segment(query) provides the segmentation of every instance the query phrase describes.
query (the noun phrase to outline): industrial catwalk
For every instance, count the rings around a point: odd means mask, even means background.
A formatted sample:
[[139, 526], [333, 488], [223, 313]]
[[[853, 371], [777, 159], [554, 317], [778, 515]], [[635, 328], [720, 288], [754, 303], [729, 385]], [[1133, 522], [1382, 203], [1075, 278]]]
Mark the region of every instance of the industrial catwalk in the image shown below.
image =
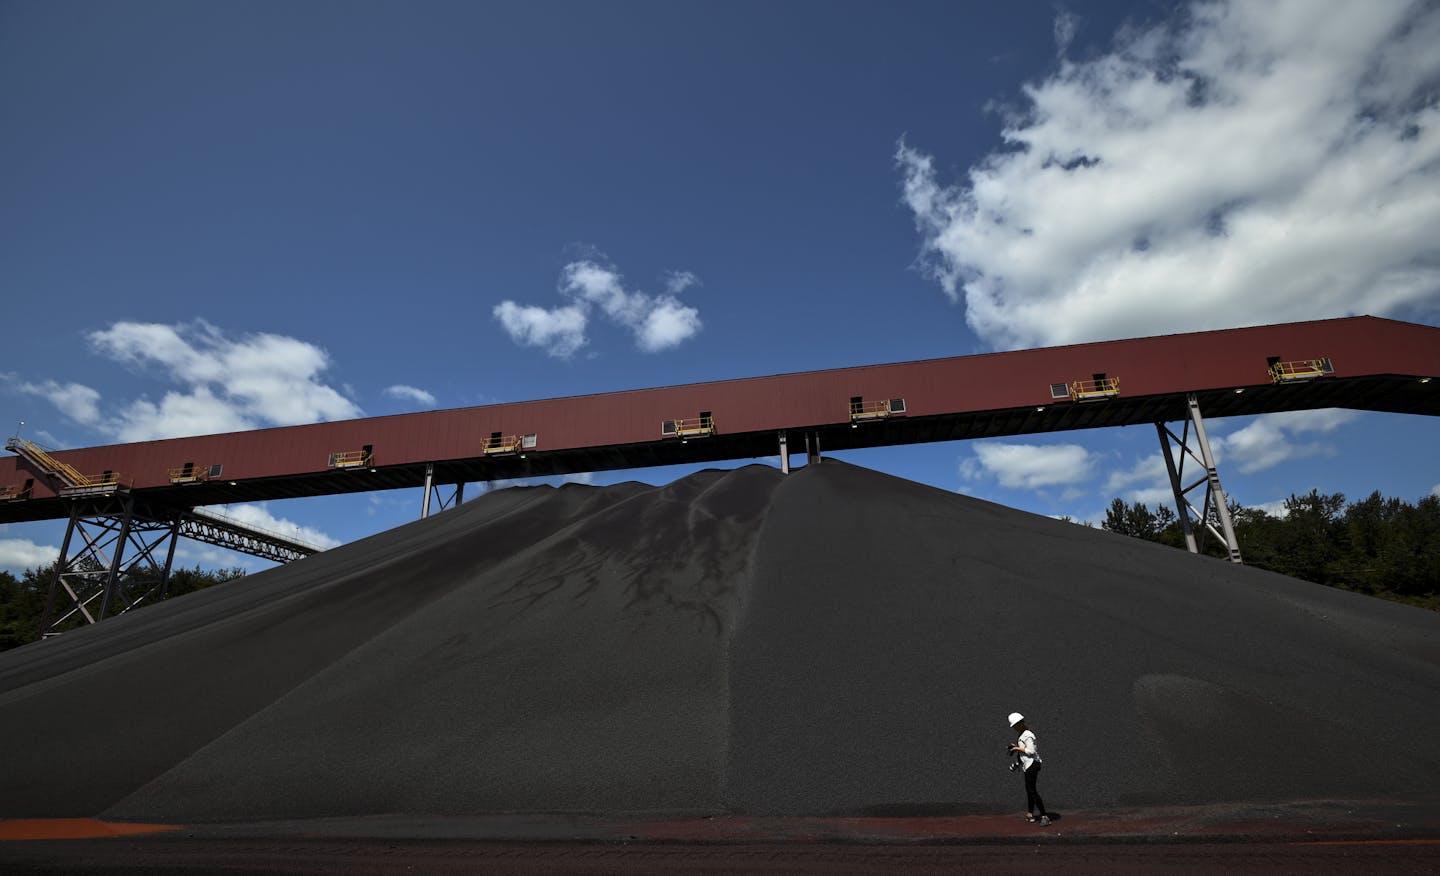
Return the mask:
[[957, 816], [1020, 811], [1024, 792], [1007, 766], [1008, 712], [1021, 711], [1041, 742], [1044, 799], [1054, 811], [1361, 799], [1431, 803], [1440, 780], [1440, 616], [988, 503], [830, 459], [786, 476], [766, 465], [697, 473], [670, 484], [509, 488], [359, 542], [0, 655], [0, 818], [84, 818], [178, 824], [380, 816], [452, 817], [489, 813], [576, 813], [656, 819], [716, 816]]

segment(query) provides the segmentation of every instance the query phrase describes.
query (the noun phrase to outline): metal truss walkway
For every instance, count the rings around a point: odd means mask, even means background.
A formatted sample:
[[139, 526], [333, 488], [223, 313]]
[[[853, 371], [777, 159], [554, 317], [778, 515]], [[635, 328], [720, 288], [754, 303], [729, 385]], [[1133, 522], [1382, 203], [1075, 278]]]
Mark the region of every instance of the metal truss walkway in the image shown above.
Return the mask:
[[189, 539], [279, 563], [288, 563], [319, 552], [320, 548], [286, 536], [254, 527], [219, 513], [196, 508], [188, 511], [182, 516], [178, 534]]

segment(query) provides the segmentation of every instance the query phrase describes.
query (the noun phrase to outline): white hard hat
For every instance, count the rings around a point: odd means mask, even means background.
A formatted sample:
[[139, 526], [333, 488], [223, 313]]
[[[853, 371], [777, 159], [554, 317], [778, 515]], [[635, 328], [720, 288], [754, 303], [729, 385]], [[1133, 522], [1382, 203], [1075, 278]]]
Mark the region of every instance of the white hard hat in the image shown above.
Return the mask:
[[1009, 724], [1012, 728], [1025, 719], [1021, 713], [1016, 712], [1014, 713], [1010, 713], [1008, 717]]

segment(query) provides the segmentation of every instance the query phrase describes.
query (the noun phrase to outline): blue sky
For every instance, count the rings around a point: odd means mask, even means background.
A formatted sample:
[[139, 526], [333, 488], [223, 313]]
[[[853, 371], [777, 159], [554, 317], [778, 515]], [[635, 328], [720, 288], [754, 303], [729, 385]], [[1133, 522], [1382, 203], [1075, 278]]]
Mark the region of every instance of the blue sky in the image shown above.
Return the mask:
[[[959, 2], [134, 3], [0, 3], [0, 278], [8, 330], [0, 358], [0, 422], [54, 448], [1144, 335], [1365, 313], [1440, 325], [1440, 10], [1398, 2], [1007, 4]], [[1419, 418], [1328, 411], [1211, 422], [1226, 489], [1243, 504], [1267, 507], [1314, 488], [1359, 499], [1374, 489], [1411, 500], [1440, 489], [1436, 423]], [[1151, 427], [852, 452], [849, 461], [1040, 513], [1098, 520], [1112, 497], [1163, 501], [1161, 456]], [[422, 498], [416, 490], [232, 507], [231, 514], [335, 545], [415, 518]], [[15, 570], [54, 558], [63, 524], [0, 526], [0, 568]], [[264, 567], [257, 561], [185, 544], [180, 563]], [[590, 482], [668, 481], [690, 468], [595, 474]]]

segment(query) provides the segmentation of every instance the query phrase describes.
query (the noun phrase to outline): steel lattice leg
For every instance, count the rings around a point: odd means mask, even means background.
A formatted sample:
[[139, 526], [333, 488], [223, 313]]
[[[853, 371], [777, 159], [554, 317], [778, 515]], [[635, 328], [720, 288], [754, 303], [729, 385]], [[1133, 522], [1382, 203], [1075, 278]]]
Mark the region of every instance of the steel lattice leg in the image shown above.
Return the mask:
[[[1196, 396], [1192, 394], [1187, 397], [1188, 418], [1179, 437], [1163, 423], [1155, 423], [1188, 549], [1197, 554], [1203, 548], [1205, 535], [1209, 533], [1225, 544], [1230, 562], [1241, 563], [1242, 559], [1227, 502], [1211, 450]], [[1184, 484], [1183, 475], [1187, 458], [1203, 468], [1204, 474], [1188, 486]], [[1201, 485], [1205, 486], [1204, 498], [1199, 509], [1186, 497]], [[1172, 442], [1181, 452], [1178, 467], [1172, 448]]]
[[[72, 505], [70, 519], [47, 597], [40, 628], [41, 638], [55, 635], [76, 625], [97, 623], [113, 614], [121, 614], [149, 600], [164, 599], [181, 520], [174, 513], [154, 518], [137, 513], [132, 498], [114, 496], [106, 499], [78, 501]], [[163, 564], [157, 561], [158, 550], [165, 545]]]

